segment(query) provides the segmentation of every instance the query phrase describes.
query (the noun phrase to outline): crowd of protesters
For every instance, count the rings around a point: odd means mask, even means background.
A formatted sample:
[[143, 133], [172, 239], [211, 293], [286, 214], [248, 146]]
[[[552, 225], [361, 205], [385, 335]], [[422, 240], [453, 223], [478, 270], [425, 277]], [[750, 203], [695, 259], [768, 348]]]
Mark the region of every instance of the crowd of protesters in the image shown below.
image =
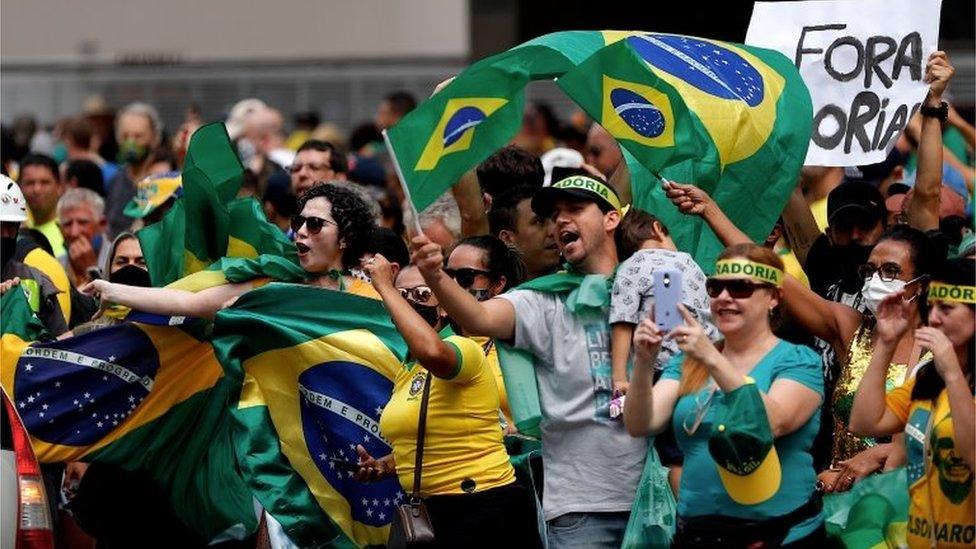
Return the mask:
[[[908, 540], [912, 546], [972, 547], [974, 540], [974, 297], [973, 168], [976, 129], [950, 106], [946, 119], [918, 112], [883, 163], [849, 168], [805, 167], [797, 176], [797, 188], [767, 240], [754, 244], [693, 181], [665, 182], [662, 190], [681, 213], [701, 217], [726, 247], [716, 265], [701, 265], [675, 244], [657, 213], [626, 207], [631, 193], [620, 147], [608, 132], [579, 114], [564, 126], [545, 104], [529, 103], [519, 135], [469, 173], [414, 221], [402, 207], [403, 195], [380, 134], [416, 106], [412, 96], [396, 91], [381, 101], [375, 119], [346, 134], [311, 113], [299, 115], [289, 136], [281, 112], [255, 98], [230, 107], [225, 123], [246, 171], [240, 194], [260, 199], [267, 219], [293, 240], [308, 284], [382, 300], [411, 351], [379, 424], [394, 448], [390, 456], [371, 456], [360, 446], [360, 481], [396, 475], [407, 492], [413, 483], [419, 385], [430, 390], [422, 487], [441, 546], [499, 544], [516, 534], [525, 546], [540, 546], [531, 492], [516, 483], [503, 438], [516, 433], [495, 346], [499, 341], [534, 354], [542, 415], [542, 510], [548, 547], [620, 547], [647, 454], [656, 451], [669, 471], [678, 517], [674, 543], [683, 547], [820, 547], [827, 543], [820, 495], [847, 491], [870, 475], [906, 466], [910, 493]], [[135, 231], [161, 219], [182, 195], [179, 171], [191, 133], [202, 123], [192, 111], [181, 127], [169, 132], [151, 104], [133, 103], [113, 112], [102, 106], [60, 121], [48, 132], [24, 117], [3, 130], [2, 288], [23, 286], [37, 315], [54, 335], [83, 332], [118, 320], [125, 306], [152, 313], [210, 318], [257, 283], [228, 284], [197, 292], [151, 287]], [[665, 331], [655, 321], [655, 276], [680, 272], [675, 328]], [[939, 107], [954, 70], [940, 51], [927, 62], [928, 106]], [[68, 466], [65, 487], [84, 475], [84, 467]]]

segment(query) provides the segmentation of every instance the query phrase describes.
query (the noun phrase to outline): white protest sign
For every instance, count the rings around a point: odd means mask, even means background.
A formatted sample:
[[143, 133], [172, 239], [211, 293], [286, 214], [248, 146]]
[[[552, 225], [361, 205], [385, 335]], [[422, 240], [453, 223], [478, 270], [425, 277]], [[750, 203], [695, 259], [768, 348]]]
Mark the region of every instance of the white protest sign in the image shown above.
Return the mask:
[[745, 43], [779, 51], [795, 62], [811, 94], [814, 114], [813, 131], [805, 165], [846, 166], [871, 164], [883, 161], [909, 120], [925, 97], [928, 87], [923, 81], [927, 57], [937, 49], [941, 0], [817, 0], [793, 2], [756, 2]]

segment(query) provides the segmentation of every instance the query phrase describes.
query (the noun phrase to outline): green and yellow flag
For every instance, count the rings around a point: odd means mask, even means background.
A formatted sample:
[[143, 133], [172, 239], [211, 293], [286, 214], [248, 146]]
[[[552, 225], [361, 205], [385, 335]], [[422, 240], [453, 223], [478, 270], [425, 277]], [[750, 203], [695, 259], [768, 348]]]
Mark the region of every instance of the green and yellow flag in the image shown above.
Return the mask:
[[360, 483], [338, 462], [359, 460], [355, 447], [360, 444], [375, 457], [391, 453], [390, 442], [379, 432], [379, 417], [391, 394], [394, 379], [407, 350], [380, 300], [298, 284], [272, 283], [243, 295], [233, 306], [217, 314], [213, 343], [227, 376], [239, 386], [239, 398], [232, 403], [235, 441], [240, 467], [256, 498], [281, 524], [289, 538], [300, 547], [359, 547], [385, 544], [396, 504], [405, 498], [396, 477], [369, 484]]
[[849, 491], [825, 496], [823, 505], [827, 532], [837, 546], [853, 549], [882, 549], [907, 547], [907, 527], [909, 500], [907, 476], [904, 467], [892, 471], [867, 477], [856, 483]]
[[138, 235], [154, 286], [163, 286], [201, 270], [224, 257], [252, 258], [262, 254], [277, 255], [298, 263], [294, 245], [279, 228], [268, 222], [259, 203], [253, 198], [235, 198], [242, 182], [243, 168], [222, 123], [217, 122], [200, 127], [191, 138], [182, 174], [183, 195], [161, 221], [139, 231]]
[[696, 184], [710, 194], [732, 221], [757, 242], [766, 237], [796, 183], [805, 155], [812, 123], [812, 107], [809, 93], [793, 64], [777, 51], [687, 36], [643, 32], [603, 31], [606, 46], [558, 80], [560, 87], [616, 138], [622, 147], [630, 170], [634, 205], [658, 215], [668, 226], [679, 248], [692, 252], [697, 262], [708, 270], [723, 247], [700, 219], [680, 215], [661, 192], [659, 176], [673, 181]]
[[175, 514], [205, 542], [220, 537], [244, 538], [257, 527], [251, 496], [237, 469], [227, 410], [230, 388], [208, 342], [202, 339], [199, 324], [182, 319], [133, 314], [135, 320], [57, 341], [35, 341], [41, 334], [20, 288], [0, 296], [0, 323], [2, 327], [2, 383], [24, 421], [37, 457], [42, 462], [96, 461], [148, 472], [168, 497]]

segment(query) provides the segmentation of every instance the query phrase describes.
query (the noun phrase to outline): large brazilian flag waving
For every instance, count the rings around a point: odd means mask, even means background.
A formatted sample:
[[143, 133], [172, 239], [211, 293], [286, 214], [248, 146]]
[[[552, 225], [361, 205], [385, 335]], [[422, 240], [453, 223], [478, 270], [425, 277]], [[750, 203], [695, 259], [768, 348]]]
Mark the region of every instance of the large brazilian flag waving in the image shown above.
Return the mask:
[[0, 297], [0, 324], [2, 328], [2, 384], [21, 415], [39, 462], [96, 461], [148, 472], [168, 498], [176, 515], [205, 541], [244, 537], [254, 531], [257, 525], [250, 494], [236, 466], [227, 408], [228, 396], [233, 386], [225, 381], [210, 344], [201, 338], [200, 326], [193, 320], [133, 314], [134, 320], [61, 340], [44, 342], [34, 341], [43, 336], [21, 290], [16, 288]]
[[380, 300], [298, 284], [272, 283], [243, 295], [233, 306], [217, 314], [213, 344], [229, 378], [240, 386], [239, 399], [233, 403], [234, 435], [240, 467], [257, 499], [281, 524], [289, 538], [300, 547], [356, 547], [385, 544], [396, 504], [405, 497], [395, 477], [367, 485], [354, 480], [353, 473], [337, 466], [335, 460], [358, 461], [356, 446], [362, 444], [371, 455], [384, 456], [391, 452], [390, 442], [379, 433], [379, 417], [392, 392], [393, 381], [407, 350]]
[[802, 143], [812, 128], [812, 106], [809, 94], [793, 64], [779, 52], [749, 46], [679, 35], [639, 32], [603, 31], [607, 45], [558, 80], [559, 86], [620, 142], [630, 169], [634, 204], [659, 216], [668, 225], [679, 248], [691, 251], [700, 265], [709, 271], [722, 246], [700, 219], [681, 216], [660, 191], [659, 177], [694, 184], [709, 192], [727, 215], [756, 242], [764, 240], [797, 182], [808, 144]]

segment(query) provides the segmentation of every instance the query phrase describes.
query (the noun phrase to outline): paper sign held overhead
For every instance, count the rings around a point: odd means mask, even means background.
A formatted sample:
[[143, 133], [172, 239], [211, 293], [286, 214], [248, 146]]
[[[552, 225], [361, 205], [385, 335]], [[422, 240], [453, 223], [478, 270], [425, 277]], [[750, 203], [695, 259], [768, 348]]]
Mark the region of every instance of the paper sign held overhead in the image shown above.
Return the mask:
[[937, 49], [941, 0], [820, 0], [795, 2], [756, 2], [746, 40], [747, 44], [777, 50], [793, 60], [810, 92], [814, 108], [813, 130], [805, 165], [846, 166], [871, 164], [883, 161], [927, 93], [928, 86], [923, 80], [927, 58]]

